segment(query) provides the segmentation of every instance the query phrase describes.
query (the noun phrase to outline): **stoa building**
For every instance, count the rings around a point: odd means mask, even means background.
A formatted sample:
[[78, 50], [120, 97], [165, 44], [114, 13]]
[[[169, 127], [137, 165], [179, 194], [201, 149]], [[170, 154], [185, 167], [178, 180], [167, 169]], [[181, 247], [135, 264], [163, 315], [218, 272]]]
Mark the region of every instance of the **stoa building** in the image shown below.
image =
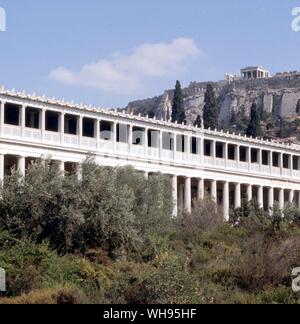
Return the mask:
[[218, 204], [223, 205], [224, 219], [228, 220], [230, 208], [239, 208], [243, 198], [250, 200], [256, 199], [260, 206], [266, 210], [271, 209], [276, 201], [282, 209], [287, 202], [293, 203], [300, 208], [300, 147], [292, 144], [288, 145], [273, 141], [249, 138], [236, 134], [203, 129], [171, 123], [139, 116], [61, 101], [6, 90], [2, 88], [0, 92], [0, 181], [15, 166], [24, 175], [29, 164], [34, 160], [46, 156], [59, 163], [62, 172], [73, 172], [92, 152], [97, 163], [104, 166], [132, 166], [148, 176], [154, 173], [162, 173], [171, 177], [173, 186], [174, 216], [178, 214], [178, 209], [191, 211], [193, 200], [203, 198], [207, 192]]

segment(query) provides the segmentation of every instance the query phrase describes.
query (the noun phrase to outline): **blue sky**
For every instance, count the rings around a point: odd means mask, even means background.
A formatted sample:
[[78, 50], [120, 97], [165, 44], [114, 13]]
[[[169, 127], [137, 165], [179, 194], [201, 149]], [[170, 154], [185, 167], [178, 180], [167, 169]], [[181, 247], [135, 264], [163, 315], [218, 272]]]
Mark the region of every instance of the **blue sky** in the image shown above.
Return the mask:
[[294, 7], [300, 7], [300, 0], [253, 0], [249, 1], [237, 0], [187, 0], [183, 1], [165, 0], [75, 0], [25, 0], [0, 0], [0, 6], [6, 10], [7, 20], [7, 31], [0, 33], [0, 83], [6, 87], [71, 100], [93, 104], [104, 107], [125, 107], [129, 101], [161, 94], [164, 89], [174, 87], [177, 78], [185, 85], [192, 81], [222, 80], [226, 72], [238, 72], [241, 67], [251, 65], [262, 65], [274, 72], [290, 70], [299, 70], [300, 34], [292, 31], [291, 26], [292, 19], [291, 12]]

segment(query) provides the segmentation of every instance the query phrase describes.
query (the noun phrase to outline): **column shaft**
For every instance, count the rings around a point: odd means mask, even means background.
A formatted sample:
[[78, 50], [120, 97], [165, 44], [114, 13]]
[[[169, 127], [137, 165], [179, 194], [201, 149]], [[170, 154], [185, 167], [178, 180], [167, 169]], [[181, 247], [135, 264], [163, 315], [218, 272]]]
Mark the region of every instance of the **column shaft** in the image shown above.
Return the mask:
[[300, 210], [300, 191], [298, 191], [297, 194], [297, 206]]
[[65, 174], [65, 162], [63, 161], [59, 161], [59, 169], [63, 177]]
[[177, 134], [175, 133], [173, 134], [174, 138], [173, 143], [174, 143], [173, 152], [174, 156], [174, 160], [176, 160], [177, 148]]
[[64, 142], [64, 135], [65, 131], [64, 118], [65, 115], [63, 111], [60, 115], [60, 123], [59, 121], [60, 126], [60, 130], [61, 144], [65, 143]]
[[83, 116], [79, 116], [78, 121], [78, 130], [79, 142], [79, 146], [83, 145], [82, 144], [83, 130]]
[[19, 157], [18, 158], [18, 171], [20, 172], [21, 176], [25, 176], [25, 157], [21, 156]]
[[4, 154], [0, 154], [0, 186], [3, 181], [4, 179]]
[[223, 193], [223, 203], [224, 217], [225, 221], [228, 221], [229, 219], [229, 188], [229, 184], [227, 181], [225, 184], [224, 182]]
[[173, 176], [172, 179], [172, 183], [173, 205], [173, 217], [175, 217], [175, 219], [178, 215], [178, 180], [177, 176]]
[[3, 101], [1, 101], [0, 112], [0, 135], [2, 135], [3, 134], [4, 122], [5, 106], [5, 102]]
[[149, 129], [147, 128], [145, 128], [144, 139], [144, 145], [145, 151], [145, 155], [148, 156], [148, 144], [149, 146], [148, 139], [148, 133]]
[[186, 136], [185, 137], [185, 153], [187, 157], [187, 161], [190, 161], [191, 149], [191, 139], [189, 135], [188, 135]]
[[237, 209], [241, 207], [241, 184], [236, 184], [235, 187], [235, 209]]
[[40, 123], [41, 135], [43, 141], [45, 138], [46, 122], [46, 110], [44, 109], [42, 109], [41, 113], [41, 117], [39, 118], [41, 118]]
[[117, 123], [115, 122], [113, 122], [112, 139], [113, 151], [115, 154], [116, 150], [117, 136]]
[[131, 125], [129, 125], [128, 130], [129, 131], [128, 136], [128, 145], [129, 153], [133, 152], [132, 151], [133, 143], [133, 126]]
[[100, 149], [100, 119], [97, 119], [95, 122], [96, 127], [95, 132], [96, 141], [97, 145], [97, 148]]
[[225, 165], [227, 169], [228, 166], [228, 144], [227, 141], [224, 145], [224, 151]]
[[204, 179], [198, 179], [197, 192], [197, 199], [199, 200], [203, 200], [205, 195], [204, 192]]
[[259, 169], [261, 173], [262, 171], [262, 150], [260, 149], [258, 149], [258, 159]]
[[252, 201], [253, 200], [252, 185], [249, 184], [247, 187], [247, 196], [248, 202]]
[[272, 150], [269, 154], [270, 158], [269, 157], [270, 168], [270, 172], [272, 175], [273, 171], [273, 153]]
[[294, 195], [295, 195], [293, 190], [292, 189], [289, 193], [289, 201], [291, 204], [294, 203]]
[[283, 155], [281, 152], [279, 155], [279, 159], [280, 171], [282, 177], [283, 174]]
[[274, 190], [273, 188], [269, 188], [268, 195], [268, 208], [271, 209], [274, 207]]
[[260, 208], [263, 208], [263, 188], [262, 186], [258, 186], [258, 204]]
[[185, 210], [189, 213], [191, 213], [191, 178], [185, 178], [185, 191], [184, 204]]
[[21, 130], [22, 137], [26, 136], [25, 135], [25, 131], [26, 119], [26, 107], [27, 106], [23, 105], [21, 107], [21, 116], [20, 120]]
[[159, 155], [161, 161], [163, 157], [163, 132], [161, 131], [159, 131], [159, 140], [158, 138], [159, 144]]
[[282, 211], [284, 208], [284, 189], [279, 189], [279, 206]]
[[217, 181], [213, 180], [211, 183], [211, 198], [216, 204], [217, 202]]

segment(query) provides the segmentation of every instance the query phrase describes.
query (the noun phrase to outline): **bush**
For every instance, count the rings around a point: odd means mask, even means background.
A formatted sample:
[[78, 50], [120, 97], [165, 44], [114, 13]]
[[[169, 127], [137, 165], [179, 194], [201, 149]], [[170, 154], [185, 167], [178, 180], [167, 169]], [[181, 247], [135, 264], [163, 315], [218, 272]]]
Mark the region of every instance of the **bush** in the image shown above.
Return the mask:
[[26, 177], [22, 178], [17, 172], [12, 172], [11, 176], [6, 178], [3, 186], [0, 191], [0, 228], [8, 231], [20, 239], [28, 238], [37, 243], [41, 243], [45, 240], [49, 240], [50, 247], [62, 254], [98, 248], [108, 251], [109, 255], [118, 258], [134, 248], [140, 242], [151, 233], [159, 231], [165, 231], [169, 228], [172, 210], [171, 187], [169, 178], [159, 175], [151, 177], [148, 181], [139, 173], [130, 168], [114, 168], [102, 167], [95, 164], [91, 156], [82, 164], [82, 176], [80, 180], [75, 176], [61, 177], [58, 166], [49, 162], [32, 164], [27, 173]]
[[194, 206], [192, 210], [191, 214], [185, 213], [179, 218], [179, 224], [181, 228], [182, 233], [185, 240], [190, 242], [194, 242], [198, 240], [201, 232], [207, 231], [212, 229], [224, 223], [223, 213], [217, 205], [209, 198], [205, 198], [204, 200], [194, 201]]

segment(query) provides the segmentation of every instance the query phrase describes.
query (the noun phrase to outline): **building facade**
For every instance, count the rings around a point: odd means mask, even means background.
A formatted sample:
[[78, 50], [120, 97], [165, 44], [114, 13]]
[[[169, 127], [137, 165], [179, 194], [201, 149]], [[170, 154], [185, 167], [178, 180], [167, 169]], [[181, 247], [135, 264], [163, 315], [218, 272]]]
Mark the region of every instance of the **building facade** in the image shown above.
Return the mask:
[[257, 79], [268, 78], [271, 76], [269, 71], [262, 67], [257, 66], [255, 67], [249, 67], [242, 69], [241, 70], [241, 75], [243, 79]]
[[240, 208], [243, 197], [249, 200], [256, 199], [261, 207], [268, 211], [277, 201], [282, 209], [287, 202], [295, 203], [300, 209], [300, 148], [295, 145], [285, 145], [278, 142], [247, 138], [239, 135], [196, 128], [133, 115], [74, 104], [1, 89], [0, 94], [0, 181], [15, 165], [23, 175], [31, 161], [44, 157], [51, 157], [53, 161], [58, 161], [62, 172], [70, 172], [78, 167], [86, 158], [89, 153], [93, 153], [97, 163], [106, 166], [132, 166], [147, 176], [152, 173], [160, 173], [168, 175], [172, 178], [174, 207], [174, 217], [180, 208], [191, 212], [193, 200], [203, 198], [206, 192], [219, 204], [223, 206], [224, 218], [228, 221], [230, 208]]

